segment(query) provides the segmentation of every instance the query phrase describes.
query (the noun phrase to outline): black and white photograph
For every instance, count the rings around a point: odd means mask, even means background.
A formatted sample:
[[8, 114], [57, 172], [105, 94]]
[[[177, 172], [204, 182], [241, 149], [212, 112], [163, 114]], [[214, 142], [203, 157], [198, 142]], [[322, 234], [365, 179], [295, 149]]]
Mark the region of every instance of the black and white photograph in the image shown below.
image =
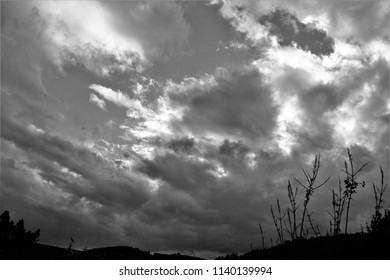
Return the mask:
[[389, 118], [390, 2], [377, 0], [289, 1], [242, 0], [182, 1], [1, 1], [1, 79], [0, 260], [194, 260], [296, 260], [390, 260]]

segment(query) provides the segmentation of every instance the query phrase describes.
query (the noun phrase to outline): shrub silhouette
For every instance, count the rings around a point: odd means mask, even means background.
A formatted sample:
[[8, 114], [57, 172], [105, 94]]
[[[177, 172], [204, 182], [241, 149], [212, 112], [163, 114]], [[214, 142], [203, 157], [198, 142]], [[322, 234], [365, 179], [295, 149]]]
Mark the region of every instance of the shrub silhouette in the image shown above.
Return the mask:
[[383, 207], [382, 205], [384, 202], [383, 195], [387, 187], [387, 184], [384, 184], [384, 175], [383, 170], [384, 169], [380, 168], [381, 176], [381, 185], [380, 189], [377, 185], [373, 184], [374, 195], [375, 199], [375, 212], [372, 217], [369, 227], [367, 224], [367, 233], [373, 233], [390, 234], [390, 209], [386, 209], [382, 215], [382, 211]]
[[383, 215], [380, 212], [379, 215], [374, 215], [370, 223], [370, 226], [367, 226], [367, 232], [369, 233], [389, 235], [390, 233], [390, 209], [386, 209]]
[[[298, 222], [298, 210], [302, 204], [297, 203], [297, 198], [298, 188], [293, 189], [290, 180], [288, 180], [287, 189], [289, 204], [285, 211], [282, 211], [279, 200], [276, 201], [277, 207], [275, 212], [271, 205], [271, 214], [277, 234], [277, 246], [289, 241], [284, 236], [283, 232], [287, 233], [292, 241], [306, 239], [309, 235], [309, 227], [316, 238], [321, 235], [318, 225], [314, 224], [311, 218], [313, 213], [309, 212], [308, 207], [309, 201], [315, 190], [327, 183], [330, 178], [330, 176], [320, 184], [315, 183], [320, 167], [320, 155], [316, 155], [313, 164], [311, 172], [302, 169], [306, 180], [305, 184], [295, 178], [293, 179], [306, 191], [303, 200], [302, 216]], [[343, 187], [340, 177], [337, 191], [332, 189], [332, 212], [328, 212], [332, 219], [330, 222], [330, 234], [336, 236], [341, 234], [341, 223], [345, 218], [345, 223], [344, 236], [348, 233], [349, 212], [353, 198], [359, 186], [365, 187], [365, 181], [358, 181], [357, 177], [363, 168], [367, 166], [368, 162], [356, 169], [353, 162], [353, 158], [349, 148], [347, 148], [347, 159], [344, 163], [345, 170], [340, 170], [346, 174]], [[383, 212], [384, 193], [388, 185], [384, 183], [384, 176], [383, 169], [380, 167], [381, 177], [381, 186], [373, 185], [375, 200], [375, 210], [370, 223], [366, 225], [367, 232], [363, 234], [377, 233], [386, 234], [390, 234], [390, 208]], [[262, 237], [262, 244], [264, 244], [262, 230], [260, 224], [260, 233]], [[271, 238], [271, 248], [273, 246]]]
[[[328, 212], [332, 219], [330, 223], [331, 235], [321, 236], [319, 230], [318, 225], [314, 225], [307, 207], [311, 197], [316, 189], [320, 187], [328, 181], [329, 177], [322, 183], [314, 188], [314, 182], [317, 176], [320, 164], [318, 155], [314, 160], [312, 173], [303, 170], [307, 182], [305, 184], [294, 178], [305, 190], [305, 195], [302, 201], [302, 216], [298, 219], [298, 211], [301, 205], [297, 200], [298, 188], [293, 189], [290, 180], [288, 180], [287, 189], [289, 204], [285, 211], [281, 210], [279, 199], [276, 200], [276, 212], [271, 206], [271, 213], [277, 234], [277, 242], [275, 248], [271, 237], [271, 248], [264, 248], [264, 237], [261, 225], [259, 227], [263, 246], [262, 250], [253, 250], [240, 256], [233, 253], [217, 259], [389, 259], [390, 255], [390, 213], [390, 207], [384, 210], [384, 195], [387, 185], [384, 181], [384, 172], [380, 166], [381, 180], [381, 186], [373, 184], [375, 203], [375, 210], [370, 223], [366, 225], [366, 231], [362, 229], [361, 233], [348, 233], [349, 212], [354, 195], [357, 191], [359, 186], [365, 187], [365, 181], [358, 181], [357, 176], [367, 166], [368, 162], [358, 168], [354, 167], [352, 155], [349, 148], [347, 148], [347, 159], [344, 163], [345, 170], [340, 170], [346, 174], [343, 186], [340, 177], [337, 190], [332, 190], [332, 212]], [[316, 238], [308, 238], [309, 230], [307, 222]], [[345, 221], [345, 230], [341, 232], [341, 222]], [[283, 235], [283, 230], [290, 236], [290, 241]]]

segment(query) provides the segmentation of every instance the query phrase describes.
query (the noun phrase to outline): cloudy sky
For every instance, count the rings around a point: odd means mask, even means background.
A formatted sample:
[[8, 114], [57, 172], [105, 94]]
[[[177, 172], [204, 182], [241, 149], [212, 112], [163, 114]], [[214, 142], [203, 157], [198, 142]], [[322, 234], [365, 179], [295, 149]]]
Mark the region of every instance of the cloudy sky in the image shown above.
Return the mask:
[[[380, 183], [379, 165], [389, 174], [389, 27], [390, 4], [386, 1], [241, 1], [201, 2], [46, 1], [38, 2], [1, 2], [1, 211], [8, 209], [14, 220], [24, 218], [28, 229], [41, 228], [41, 243], [67, 246], [72, 236], [78, 247], [126, 245], [159, 252], [194, 252], [198, 256], [212, 256], [233, 251], [242, 252], [261, 245], [257, 223], [262, 223], [267, 243], [275, 234], [269, 208], [279, 198], [283, 207], [287, 204], [287, 179], [304, 179], [301, 168], [310, 169], [314, 154], [321, 154], [320, 180], [331, 174], [331, 181], [315, 193], [308, 207], [325, 234], [330, 220], [331, 190], [335, 188], [346, 158], [346, 147], [350, 147], [357, 166], [369, 161], [359, 178], [366, 181], [368, 186], [358, 191], [351, 208], [350, 231], [360, 230], [373, 213], [374, 205], [372, 183]], [[301, 188], [298, 195], [300, 203], [304, 194]], [[389, 191], [385, 198], [387, 207], [390, 201]]]

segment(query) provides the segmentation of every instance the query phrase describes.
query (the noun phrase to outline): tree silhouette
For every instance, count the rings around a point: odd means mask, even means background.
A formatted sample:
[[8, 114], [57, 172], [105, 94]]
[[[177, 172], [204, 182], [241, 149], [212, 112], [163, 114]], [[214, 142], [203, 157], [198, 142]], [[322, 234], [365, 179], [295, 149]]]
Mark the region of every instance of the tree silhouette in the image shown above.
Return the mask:
[[16, 224], [10, 219], [9, 211], [6, 210], [1, 214], [0, 219], [0, 238], [3, 239], [12, 239], [20, 241], [25, 241], [34, 243], [38, 242], [40, 234], [40, 230], [38, 229], [34, 232], [28, 231], [27, 233], [24, 226], [24, 221], [23, 219], [19, 220]]
[[14, 223], [10, 218], [9, 211], [5, 210], [0, 217], [0, 236], [1, 238], [5, 238], [7, 239], [14, 235]]
[[25, 231], [24, 224], [24, 220], [22, 219], [20, 220], [19, 220], [17, 224], [15, 226], [15, 235], [16, 239], [24, 239], [24, 236], [26, 232]]

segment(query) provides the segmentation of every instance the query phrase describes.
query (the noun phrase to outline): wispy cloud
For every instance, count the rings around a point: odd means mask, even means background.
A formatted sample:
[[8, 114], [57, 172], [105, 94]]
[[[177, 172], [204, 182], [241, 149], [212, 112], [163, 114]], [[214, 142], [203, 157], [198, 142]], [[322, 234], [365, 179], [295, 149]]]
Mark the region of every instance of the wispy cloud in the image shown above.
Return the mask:
[[115, 91], [110, 88], [95, 84], [93, 84], [88, 87], [93, 90], [107, 100], [111, 102], [117, 106], [122, 107], [129, 109], [129, 114], [137, 118], [142, 118], [148, 116], [148, 110], [142, 105], [140, 100], [136, 99], [131, 99], [125, 94], [120, 91]]
[[89, 100], [91, 103], [95, 103], [98, 107], [104, 111], [106, 111], [106, 106], [105, 101], [101, 99], [94, 94], [90, 94]]

